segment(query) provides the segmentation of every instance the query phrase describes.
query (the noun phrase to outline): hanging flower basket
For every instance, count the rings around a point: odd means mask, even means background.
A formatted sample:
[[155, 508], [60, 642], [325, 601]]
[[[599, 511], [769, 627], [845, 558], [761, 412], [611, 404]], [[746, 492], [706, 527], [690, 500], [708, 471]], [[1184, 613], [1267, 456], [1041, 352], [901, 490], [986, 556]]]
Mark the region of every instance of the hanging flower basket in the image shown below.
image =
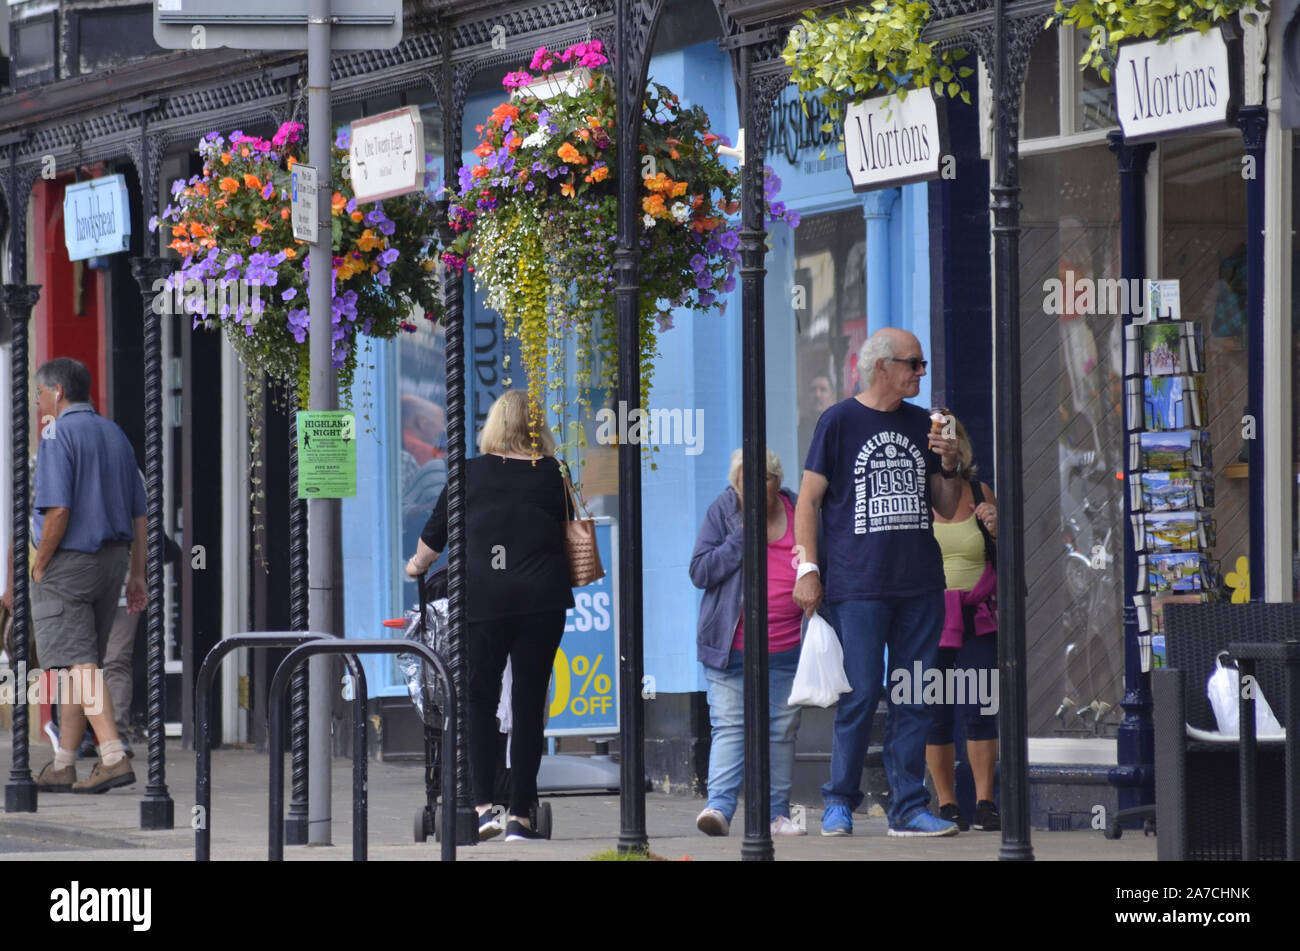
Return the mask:
[[[227, 140], [215, 131], [202, 138], [197, 149], [204, 160], [203, 173], [172, 184], [173, 203], [148, 224], [151, 230], [168, 226], [174, 239], [168, 245], [184, 257], [170, 284], [196, 327], [222, 328], [252, 376], [287, 386], [305, 407], [309, 374], [308, 244], [294, 239], [291, 225], [290, 172], [306, 151], [302, 125], [288, 121], [268, 141], [236, 131]], [[385, 339], [416, 328], [409, 320], [418, 307], [429, 321], [441, 320], [442, 312], [434, 271], [437, 251], [433, 204], [420, 192], [359, 207], [353, 195], [348, 169], [348, 130], [339, 132], [331, 150], [331, 179], [335, 187], [329, 207], [333, 250], [331, 288], [332, 354], [344, 400], [349, 399], [361, 336]]]
[[[558, 53], [540, 47], [525, 70], [507, 74], [502, 83], [512, 93], [477, 128], [476, 163], [462, 168], [448, 215], [455, 239], [442, 255], [447, 266], [471, 271], [489, 306], [502, 316], [507, 333], [518, 337], [529, 391], [533, 432], [549, 423], [567, 448], [583, 445], [581, 422], [564, 397], [565, 360], [573, 354], [579, 407], [589, 415], [592, 391], [612, 392], [617, 380], [614, 255], [617, 244], [618, 153], [615, 86], [601, 42], [592, 40]], [[740, 176], [721, 163], [707, 114], [699, 107], [686, 108], [671, 90], [652, 83], [643, 101], [644, 119], [639, 151], [641, 405], [647, 408], [657, 352], [657, 333], [671, 329], [674, 307], [706, 311], [720, 309], [720, 296], [733, 291], [739, 254], [739, 212]], [[797, 226], [798, 216], [774, 201], [767, 212]], [[766, 197], [772, 202], [780, 182], [769, 176]]]

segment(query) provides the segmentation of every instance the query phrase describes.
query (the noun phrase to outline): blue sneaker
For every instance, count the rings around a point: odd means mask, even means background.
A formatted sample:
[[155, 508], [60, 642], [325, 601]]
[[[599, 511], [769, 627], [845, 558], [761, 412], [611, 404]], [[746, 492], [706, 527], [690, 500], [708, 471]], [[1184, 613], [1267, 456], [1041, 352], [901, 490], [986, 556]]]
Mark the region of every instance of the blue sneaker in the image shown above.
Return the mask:
[[853, 821], [851, 812], [848, 807], [842, 804], [831, 804], [826, 806], [821, 819], [823, 836], [845, 836], [852, 835], [853, 829]]
[[938, 818], [926, 810], [921, 810], [900, 827], [889, 827], [888, 836], [899, 837], [938, 837], [956, 835], [959, 830], [955, 823]]

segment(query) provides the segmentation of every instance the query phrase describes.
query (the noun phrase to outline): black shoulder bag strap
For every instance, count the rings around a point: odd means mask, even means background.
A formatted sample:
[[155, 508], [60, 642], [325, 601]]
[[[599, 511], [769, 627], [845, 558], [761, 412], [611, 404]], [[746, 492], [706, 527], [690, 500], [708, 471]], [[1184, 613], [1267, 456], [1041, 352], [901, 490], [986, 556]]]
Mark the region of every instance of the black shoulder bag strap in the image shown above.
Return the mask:
[[[977, 525], [984, 540], [986, 561], [996, 566], [997, 558], [996, 543], [981, 520], [976, 518]], [[980, 482], [974, 478], [970, 480], [974, 504], [977, 507], [985, 501]]]

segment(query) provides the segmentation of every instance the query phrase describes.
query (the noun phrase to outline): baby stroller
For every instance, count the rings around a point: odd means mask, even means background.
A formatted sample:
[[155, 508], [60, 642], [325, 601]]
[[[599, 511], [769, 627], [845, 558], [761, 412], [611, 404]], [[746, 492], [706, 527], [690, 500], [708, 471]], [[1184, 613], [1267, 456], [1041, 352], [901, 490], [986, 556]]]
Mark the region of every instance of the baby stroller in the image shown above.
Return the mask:
[[[442, 711], [445, 701], [440, 679], [414, 655], [397, 655], [398, 665], [407, 682], [409, 695], [423, 723], [426, 768], [425, 779], [426, 803], [415, 814], [413, 828], [415, 842], [425, 842], [431, 834], [441, 842], [443, 807], [455, 808], [455, 804], [440, 804], [441, 772]], [[383, 622], [390, 627], [403, 627], [405, 639], [422, 642], [444, 657], [448, 656], [450, 633], [446, 567], [418, 580], [419, 610], [408, 611], [406, 617]], [[550, 803], [534, 803], [529, 815], [531, 826], [548, 839], [552, 836], [552, 817]], [[505, 736], [503, 733], [499, 768], [494, 798], [498, 804], [507, 800], [508, 771], [505, 767]]]

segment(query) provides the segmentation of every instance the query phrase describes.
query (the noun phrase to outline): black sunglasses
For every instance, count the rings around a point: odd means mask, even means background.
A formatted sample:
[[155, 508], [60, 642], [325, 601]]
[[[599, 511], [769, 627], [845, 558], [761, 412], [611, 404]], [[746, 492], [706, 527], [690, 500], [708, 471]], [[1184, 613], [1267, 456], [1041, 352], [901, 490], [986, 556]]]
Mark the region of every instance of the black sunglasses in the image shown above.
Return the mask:
[[905, 358], [900, 358], [892, 357], [888, 358], [893, 362], [903, 363], [909, 365], [913, 373], [926, 368], [929, 362], [919, 357]]

